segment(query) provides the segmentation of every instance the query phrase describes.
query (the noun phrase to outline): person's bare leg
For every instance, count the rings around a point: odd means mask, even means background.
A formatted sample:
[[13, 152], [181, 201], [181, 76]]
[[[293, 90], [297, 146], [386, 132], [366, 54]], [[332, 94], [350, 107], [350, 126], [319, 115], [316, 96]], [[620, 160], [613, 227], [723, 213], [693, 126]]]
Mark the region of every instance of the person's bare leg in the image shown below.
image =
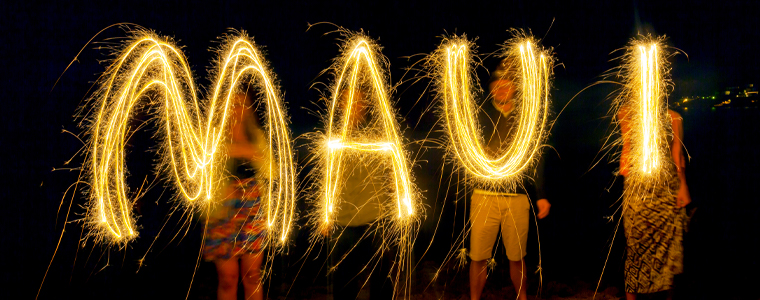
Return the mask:
[[626, 292], [626, 300], [636, 300], [636, 294], [634, 293], [630, 293]]
[[218, 278], [217, 300], [235, 300], [237, 297], [237, 291], [239, 270], [238, 259], [237, 257], [227, 260], [214, 260], [217, 270]]
[[261, 283], [261, 266], [263, 258], [263, 253], [260, 252], [255, 254], [248, 254], [241, 256], [241, 273], [244, 273], [242, 278], [245, 294], [245, 299], [250, 300], [263, 300], [263, 287]]
[[510, 261], [510, 276], [519, 300], [527, 300], [527, 270], [525, 266], [524, 260], [516, 261]]
[[487, 264], [487, 260], [476, 261], [472, 260], [470, 267], [470, 291], [471, 299], [474, 300], [480, 299], [481, 294], [486, 282], [487, 276], [487, 269], [486, 271]]

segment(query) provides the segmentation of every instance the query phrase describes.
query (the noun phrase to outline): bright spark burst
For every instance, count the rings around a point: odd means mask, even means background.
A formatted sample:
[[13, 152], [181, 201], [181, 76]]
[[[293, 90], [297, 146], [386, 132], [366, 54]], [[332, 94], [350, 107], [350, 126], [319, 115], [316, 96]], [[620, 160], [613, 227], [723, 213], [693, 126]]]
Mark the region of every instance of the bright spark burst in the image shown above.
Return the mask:
[[514, 62], [512, 69], [518, 71], [505, 75], [519, 87], [515, 103], [517, 126], [509, 143], [498, 157], [492, 158], [487, 155], [477, 116], [479, 105], [475, 100], [474, 91], [477, 82], [472, 75], [474, 71], [473, 49], [474, 44], [463, 37], [445, 39], [432, 57], [437, 72], [436, 81], [439, 99], [443, 103], [442, 116], [445, 120], [445, 130], [450, 141], [447, 145], [449, 151], [458, 163], [478, 180], [485, 183], [494, 185], [515, 182], [520, 175], [539, 155], [540, 147], [548, 135], [546, 127], [549, 110], [549, 91], [553, 60], [549, 52], [539, 47], [532, 37], [520, 37], [503, 49], [503, 55], [507, 61]]
[[[388, 88], [384, 82], [385, 76], [380, 68], [378, 60], [378, 46], [371, 43], [364, 37], [359, 36], [350, 40], [332, 92], [326, 135], [327, 144], [325, 157], [326, 161], [323, 180], [322, 223], [323, 228], [329, 228], [332, 224], [336, 209], [340, 201], [339, 197], [343, 159], [347, 151], [357, 152], [363, 155], [375, 153], [388, 158], [392, 162], [393, 176], [393, 184], [395, 193], [397, 216], [400, 221], [414, 216], [415, 206], [408, 162], [403, 150], [397, 122], [389, 98]], [[363, 116], [352, 116], [353, 107], [356, 103], [356, 95], [361, 92], [363, 80], [368, 81], [368, 88], [373, 91], [370, 103], [376, 107], [374, 111], [379, 118], [382, 130], [378, 137], [367, 138], [363, 141], [352, 141], [351, 131], [356, 129], [352, 123], [354, 118], [362, 118]], [[342, 95], [347, 95], [347, 99], [341, 99]]]
[[291, 136], [288, 126], [289, 122], [279, 88], [273, 81], [274, 76], [254, 43], [243, 33], [228, 37], [217, 61], [214, 84], [208, 99], [202, 103], [197, 97], [199, 91], [195, 86], [191, 70], [183, 54], [171, 40], [151, 33], [139, 32], [125, 47], [107, 70], [98, 92], [93, 98], [98, 110], [88, 129], [90, 136], [87, 169], [91, 190], [87, 220], [91, 229], [90, 235], [99, 241], [122, 245], [137, 237], [136, 225], [125, 179], [127, 172], [125, 165], [126, 154], [124, 148], [131, 133], [130, 119], [140, 101], [146, 101], [162, 129], [164, 139], [161, 152], [165, 168], [171, 170], [175, 188], [185, 204], [194, 209], [210, 209], [223, 176], [226, 142], [230, 137], [229, 124], [233, 95], [241, 90], [241, 81], [247, 78], [255, 79], [257, 89], [266, 104], [264, 128], [268, 134], [268, 149], [260, 149], [267, 157], [260, 180], [266, 184], [266, 198], [262, 205], [269, 229], [269, 236], [285, 241], [293, 222], [296, 191], [296, 172], [293, 160]]

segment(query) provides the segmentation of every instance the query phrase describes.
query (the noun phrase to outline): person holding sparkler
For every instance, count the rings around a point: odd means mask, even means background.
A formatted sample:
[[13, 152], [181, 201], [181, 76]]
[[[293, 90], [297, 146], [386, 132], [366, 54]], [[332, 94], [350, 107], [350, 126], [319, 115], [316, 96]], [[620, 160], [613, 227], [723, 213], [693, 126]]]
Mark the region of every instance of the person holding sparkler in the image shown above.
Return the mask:
[[[524, 260], [526, 253], [530, 206], [527, 189], [532, 186], [537, 198], [538, 218], [543, 219], [548, 215], [551, 206], [544, 192], [543, 169], [543, 160], [539, 160], [533, 181], [518, 183], [516, 192], [508, 192], [492, 187], [475, 189], [472, 195], [470, 217], [471, 230], [470, 235], [470, 291], [471, 299], [480, 299], [487, 277], [487, 267], [500, 226], [503, 241], [509, 261], [510, 277], [520, 300], [527, 300], [527, 271]], [[516, 89], [510, 75], [516, 67], [507, 59], [503, 59], [492, 74], [489, 87], [492, 100], [481, 107], [483, 111], [481, 124], [486, 124], [485, 136], [487, 154], [496, 157], [517, 127], [517, 119], [514, 113]]]
[[251, 108], [252, 103], [250, 90], [243, 93], [233, 94], [230, 124], [230, 139], [227, 148], [227, 158], [225, 166], [226, 178], [216, 196], [220, 203], [212, 208], [209, 214], [203, 253], [204, 259], [215, 263], [218, 274], [217, 299], [236, 299], [239, 279], [241, 273], [246, 299], [263, 299], [263, 288], [261, 282], [261, 268], [266, 231], [264, 219], [258, 215], [262, 190], [255, 177], [258, 169], [265, 165], [267, 160], [267, 146], [265, 134], [258, 123], [255, 113]]
[[622, 148], [619, 173], [624, 176], [622, 215], [626, 240], [626, 258], [624, 267], [626, 299], [636, 299], [637, 294], [659, 292], [672, 288], [674, 275], [683, 271], [683, 253], [682, 242], [686, 219], [685, 206], [691, 202], [684, 171], [685, 167], [682, 140], [683, 134], [682, 119], [679, 114], [667, 108], [667, 92], [672, 86], [668, 59], [672, 54], [664, 43], [664, 37], [641, 36], [632, 40], [627, 49], [621, 69], [615, 73], [626, 80], [616, 100], [617, 109], [616, 120], [621, 130], [621, 140]]
[[665, 156], [662, 162], [661, 178], [656, 178], [650, 182], [642, 182], [632, 178], [631, 162], [632, 127], [636, 125], [634, 119], [635, 112], [627, 105], [619, 110], [617, 117], [619, 121], [623, 139], [623, 148], [620, 161], [620, 174], [625, 177], [625, 189], [623, 195], [624, 208], [623, 217], [627, 244], [625, 266], [625, 283], [626, 299], [635, 300], [638, 293], [652, 293], [667, 290], [672, 287], [674, 275], [683, 272], [683, 251], [682, 244], [686, 215], [684, 207], [691, 202], [685, 175], [685, 159], [683, 153], [682, 139], [683, 135], [682, 118], [676, 111], [668, 110], [667, 115], [672, 131], [665, 139], [659, 139], [660, 143], [668, 143], [661, 148], [668, 149], [669, 157]]

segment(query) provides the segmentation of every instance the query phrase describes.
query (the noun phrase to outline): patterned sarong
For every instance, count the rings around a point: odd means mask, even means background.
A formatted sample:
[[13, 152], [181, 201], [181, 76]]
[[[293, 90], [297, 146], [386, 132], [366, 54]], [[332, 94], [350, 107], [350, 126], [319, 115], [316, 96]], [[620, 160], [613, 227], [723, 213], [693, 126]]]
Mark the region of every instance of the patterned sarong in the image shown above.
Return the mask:
[[[633, 187], [627, 179], [625, 183], [624, 204], [625, 202], [624, 220], [625, 234], [627, 242], [625, 268], [625, 292], [630, 293], [652, 293], [671, 289], [674, 275], [683, 272], [683, 251], [682, 244], [686, 213], [684, 208], [676, 209], [676, 198], [680, 184], [679, 178], [675, 175], [671, 175], [663, 182], [647, 187]], [[673, 170], [669, 174], [675, 174], [675, 167], [671, 166]]]
[[253, 254], [261, 251], [265, 230], [264, 221], [258, 215], [260, 204], [260, 191], [255, 179], [250, 178], [235, 181], [235, 192], [224, 200], [223, 207], [217, 209], [226, 210], [228, 214], [225, 218], [210, 220], [208, 224], [203, 252], [204, 260], [209, 261], [222, 259], [226, 260], [244, 254]]

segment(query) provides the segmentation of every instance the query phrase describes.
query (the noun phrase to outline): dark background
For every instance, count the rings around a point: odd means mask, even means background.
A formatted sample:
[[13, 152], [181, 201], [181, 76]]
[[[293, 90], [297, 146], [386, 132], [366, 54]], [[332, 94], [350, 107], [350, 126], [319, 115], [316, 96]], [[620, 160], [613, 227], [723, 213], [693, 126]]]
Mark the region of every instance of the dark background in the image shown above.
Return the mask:
[[[614, 84], [592, 86], [569, 102], [572, 97], [618, 64], [612, 51], [622, 47], [640, 31], [669, 36], [668, 43], [689, 54], [674, 57], [672, 75], [675, 86], [670, 101], [691, 95], [714, 95], [727, 87], [760, 83], [758, 21], [760, 6], [756, 1], [730, 1], [674, 3], [609, 1], [591, 3], [518, 1], [446, 3], [442, 2], [290, 3], [279, 1], [214, 4], [177, 2], [25, 3], [6, 1], [0, 4], [2, 91], [2, 198], [0, 278], [7, 294], [14, 290], [25, 299], [35, 296], [55, 249], [70, 205], [69, 221], [82, 218], [85, 196], [64, 194], [79, 173], [65, 169], [79, 167], [83, 157], [75, 155], [83, 143], [63, 129], [82, 134], [74, 115], [105, 65], [100, 63], [110, 52], [100, 48], [112, 38], [125, 37], [125, 32], [117, 27], [104, 31], [77, 56], [78, 51], [101, 29], [118, 22], [131, 22], [175, 38], [183, 48], [201, 86], [208, 84], [207, 69], [215, 55], [210, 49], [219, 36], [230, 28], [246, 30], [265, 51], [284, 91], [295, 136], [314, 131], [322, 123], [308, 110], [318, 110], [319, 92], [309, 86], [332, 78], [318, 75], [338, 53], [338, 34], [323, 35], [336, 27], [322, 24], [307, 31], [309, 23], [330, 22], [351, 30], [363, 30], [383, 46], [383, 54], [391, 61], [390, 76], [394, 84], [403, 79], [404, 71], [422, 56], [406, 57], [435, 50], [443, 33], [464, 33], [477, 39], [481, 54], [494, 51], [509, 37], [506, 28], [528, 28], [556, 53], [554, 112], [568, 106], [557, 118], [551, 138], [559, 156], [548, 169], [552, 209], [549, 219], [539, 221], [545, 281], [594, 286], [601, 273], [617, 222], [609, 220], [622, 188], [614, 173], [617, 166], [601, 154], [606, 137], [613, 133], [609, 111]], [[685, 273], [677, 278], [676, 296], [681, 299], [757, 299], [758, 259], [757, 142], [760, 112], [756, 106], [684, 111], [685, 143], [691, 159], [686, 170], [696, 212], [685, 240]], [[140, 214], [141, 238], [125, 249], [108, 249], [81, 242], [81, 223], [68, 223], [39, 298], [180, 298], [187, 295], [199, 251], [201, 226], [180, 213], [171, 214], [170, 196], [159, 183], [144, 199]], [[423, 288], [431, 282], [425, 270], [440, 267], [461, 227], [462, 202], [445, 189], [451, 172], [448, 166], [441, 171], [442, 153], [435, 149], [421, 150], [420, 143], [410, 143], [410, 150], [422, 153], [413, 171], [429, 205], [415, 249], [415, 260], [421, 260], [414, 284]], [[286, 296], [282, 286], [293, 286], [288, 297], [301, 298], [325, 293], [324, 256], [304, 257], [309, 227], [300, 227], [286, 253], [274, 259], [270, 295]], [[425, 91], [428, 81], [401, 83], [393, 97], [409, 141], [420, 140], [435, 127], [435, 116], [421, 113], [433, 100]], [[136, 137], [128, 158], [132, 185], [139, 185], [145, 176], [151, 177], [153, 154], [142, 149], [153, 149], [150, 126]], [[601, 285], [622, 288], [623, 239], [621, 231], [615, 241]], [[212, 264], [200, 263], [189, 298], [213, 298], [215, 275]], [[431, 284], [445, 298], [467, 287], [467, 274], [445, 265], [442, 270], [449, 275]], [[527, 260], [532, 269], [537, 263], [537, 245], [532, 237]], [[490, 281], [487, 290], [509, 286], [508, 276]], [[429, 251], [423, 258], [439, 216], [442, 220]], [[164, 223], [165, 227], [149, 253], [144, 254]], [[308, 155], [304, 147], [298, 147], [301, 167]], [[507, 269], [503, 256], [497, 269]], [[144, 263], [137, 273], [138, 260], [144, 256]]]

